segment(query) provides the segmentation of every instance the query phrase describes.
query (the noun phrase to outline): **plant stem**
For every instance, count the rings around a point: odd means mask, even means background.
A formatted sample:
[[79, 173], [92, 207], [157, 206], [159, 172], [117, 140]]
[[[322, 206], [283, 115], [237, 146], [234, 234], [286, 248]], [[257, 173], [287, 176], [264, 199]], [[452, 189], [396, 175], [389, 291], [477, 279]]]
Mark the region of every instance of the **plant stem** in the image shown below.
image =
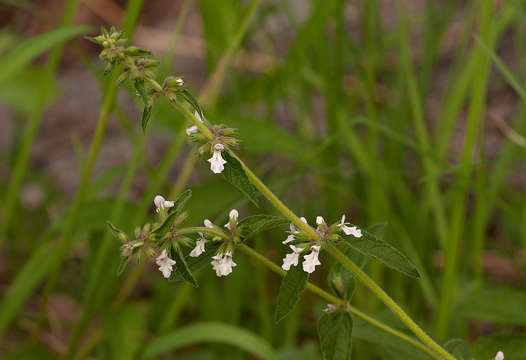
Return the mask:
[[[362, 312], [341, 299], [336, 297], [317, 286], [309, 282], [307, 282], [306, 288], [317, 295], [331, 303], [337, 304], [341, 306], [346, 310], [358, 317], [383, 331], [392, 335], [402, 340], [424, 352], [434, 359], [442, 359], [438, 355], [416, 340], [405, 334], [397, 330], [390, 327]], [[282, 277], [284, 277], [286, 273], [283, 269], [256, 251], [245, 244], [238, 245], [238, 247], [241, 251], [257, 260], [269, 269]]]
[[[410, 330], [425, 343], [445, 359], [450, 360], [456, 359], [432, 339], [407, 315], [393, 299], [360, 268], [341, 253], [338, 249], [327, 243], [326, 248], [333, 256], [352, 272], [377, 296], [407, 325]], [[280, 212], [308, 234], [314, 240], [320, 242], [321, 239], [317, 232], [310, 226], [302, 222], [297, 215], [288, 208], [244, 163], [232, 150], [229, 150], [231, 156], [239, 161], [249, 179], [255, 186], [272, 204]], [[200, 129], [206, 137], [212, 140], [214, 139], [212, 134], [205, 124], [196, 119], [190, 111], [175, 98], [175, 96], [170, 96], [170, 101], [176, 108], [182, 112], [184, 116]]]
[[422, 330], [405, 312], [384, 290], [380, 287], [358, 266], [343, 254], [340, 250], [330, 243], [326, 243], [325, 248], [331, 255], [349, 270], [356, 275], [361, 282], [367, 287], [391, 309], [410, 329], [413, 333], [432, 349], [445, 359], [452, 360], [456, 359], [451, 355]]

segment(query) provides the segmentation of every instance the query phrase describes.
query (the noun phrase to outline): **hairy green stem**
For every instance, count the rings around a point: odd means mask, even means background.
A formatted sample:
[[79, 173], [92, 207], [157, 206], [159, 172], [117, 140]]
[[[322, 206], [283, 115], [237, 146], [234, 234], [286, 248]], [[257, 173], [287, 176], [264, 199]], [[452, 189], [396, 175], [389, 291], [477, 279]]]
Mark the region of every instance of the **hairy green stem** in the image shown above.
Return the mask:
[[[331, 303], [339, 305], [356, 316], [385, 332], [396, 337], [426, 353], [428, 355], [434, 359], [442, 359], [437, 354], [418, 341], [403, 333], [381, 322], [362, 312], [341, 299], [329, 293], [317, 286], [309, 282], [307, 282], [306, 288], [317, 295]], [[257, 260], [269, 269], [284, 278], [286, 271], [256, 251], [245, 244], [242, 244], [237, 246], [241, 251]]]
[[455, 358], [451, 355], [437, 343], [418, 326], [394, 300], [357, 265], [344, 255], [340, 250], [330, 243], [326, 243], [325, 248], [332, 256], [353, 273], [356, 275], [359, 280], [377, 296], [408, 326], [412, 332], [439, 355], [445, 359], [450, 360], [455, 360]]
[[[329, 244], [326, 247], [329, 252], [334, 257], [353, 273], [387, 306], [407, 325], [410, 330], [426, 344], [445, 359], [451, 360], [455, 358], [451, 355], [423, 331], [400, 307], [389, 295], [360, 268], [353, 262], [346, 257], [336, 248]], [[307, 233], [314, 240], [320, 242], [321, 239], [317, 232], [310, 226], [302, 222], [297, 215], [288, 208], [244, 163], [232, 150], [229, 150], [230, 154], [240, 162], [248, 178], [276, 209]], [[177, 109], [181, 111], [186, 118], [199, 128], [208, 139], [215, 140], [212, 134], [205, 124], [196, 119], [190, 111], [173, 96], [169, 96], [171, 102]]]

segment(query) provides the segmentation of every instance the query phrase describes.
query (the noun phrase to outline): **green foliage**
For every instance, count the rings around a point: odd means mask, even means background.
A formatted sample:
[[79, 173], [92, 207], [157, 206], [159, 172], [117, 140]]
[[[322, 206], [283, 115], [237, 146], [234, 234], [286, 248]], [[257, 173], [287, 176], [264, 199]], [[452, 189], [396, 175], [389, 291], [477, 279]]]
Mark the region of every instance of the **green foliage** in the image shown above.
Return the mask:
[[231, 345], [246, 351], [262, 359], [269, 360], [276, 360], [277, 356], [273, 349], [262, 339], [248, 331], [231, 325], [219, 323], [196, 323], [167, 334], [158, 338], [146, 346], [143, 355], [144, 359], [155, 358], [161, 354], [169, 351], [173, 351], [185, 346], [202, 343], [222, 343]]
[[473, 360], [474, 358], [472, 357], [469, 345], [467, 342], [461, 339], [452, 339], [444, 344], [445, 349], [449, 351], [457, 360]]
[[288, 220], [280, 216], [277, 216], [261, 214], [259, 215], [253, 215], [243, 218], [238, 224], [238, 232], [243, 239], [244, 240], [249, 239], [260, 233], [283, 225], [289, 222]]
[[222, 173], [223, 178], [234, 186], [250, 201], [255, 205], [258, 206], [259, 202], [258, 196], [258, 192], [254, 185], [250, 182], [240, 162], [226, 151], [222, 153], [224, 157], [227, 162]]
[[334, 312], [322, 314], [318, 321], [317, 328], [320, 340], [320, 344], [324, 360], [348, 360], [351, 356], [353, 321], [352, 317], [348, 312], [336, 311]]
[[364, 255], [373, 257], [389, 267], [415, 279], [420, 277], [418, 271], [412, 262], [402, 253], [394, 247], [382, 239], [371, 232], [365, 231], [362, 230], [362, 237], [357, 238], [351, 235], [341, 235], [342, 242], [346, 245], [358, 251]]
[[[178, 275], [186, 281], [193, 285], [194, 287], [198, 287], [197, 281], [191, 271], [179, 246], [171, 248], [172, 259], [176, 261], [176, 265], [175, 271], [177, 275]], [[172, 278], [174, 275], [172, 273]]]
[[507, 333], [499, 333], [478, 339], [472, 346], [472, 352], [475, 359], [493, 359], [498, 351], [502, 351], [505, 356], [505, 360], [518, 360], [526, 358], [526, 334], [506, 332]]
[[299, 301], [304, 290], [309, 277], [309, 274], [303, 270], [301, 264], [296, 265], [298, 266], [291, 266], [282, 280], [279, 290], [274, 318], [277, 323], [278, 323], [282, 320], [289, 314]]

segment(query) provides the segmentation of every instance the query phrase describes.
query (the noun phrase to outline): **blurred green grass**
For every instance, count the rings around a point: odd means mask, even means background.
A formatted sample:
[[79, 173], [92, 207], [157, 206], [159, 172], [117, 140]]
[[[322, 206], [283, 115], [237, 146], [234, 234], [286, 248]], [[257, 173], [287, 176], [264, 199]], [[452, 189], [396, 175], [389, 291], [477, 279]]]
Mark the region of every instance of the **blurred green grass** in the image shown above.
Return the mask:
[[[526, 195], [524, 189], [525, 149], [499, 133], [498, 147], [485, 149], [491, 125], [491, 93], [505, 91], [518, 96], [509, 126], [525, 135], [524, 107], [524, 2], [473, 1], [468, 3], [423, 1], [416, 16], [401, 3], [386, 12], [379, 0], [353, 4], [341, 0], [309, 1], [306, 18], [299, 18], [292, 2], [253, 2], [201, 0], [184, 2], [200, 17], [206, 50], [205, 65], [209, 78], [223, 85], [221, 93], [210, 91], [205, 98], [205, 115], [210, 121], [238, 127], [246, 160], [291, 208], [310, 219], [320, 214], [334, 222], [344, 212], [363, 227], [387, 221], [385, 238], [404, 251], [419, 267], [421, 281], [408, 280], [371, 261], [366, 269], [424, 328], [441, 341], [456, 337], [474, 341], [483, 335], [505, 331], [524, 332], [524, 263], [518, 254], [526, 247]], [[209, 176], [203, 161], [187, 157], [183, 118], [161, 102], [155, 106], [151, 134], [168, 132], [174, 135], [168, 149], [155, 164], [145, 156], [146, 141], [139, 132], [138, 120], [120, 113], [122, 129], [134, 149], [126, 164], [93, 178], [92, 167], [99, 159], [99, 149], [111, 114], [121, 106], [115, 98], [114, 75], [104, 78], [94, 72], [104, 92], [98, 125], [89, 153], [77, 152], [83, 177], [73, 202], [51, 184], [45, 186], [45, 204], [34, 211], [20, 206], [20, 187], [26, 179], [42, 179], [37, 169], [27, 162], [43, 113], [50, 101], [61, 102], [56, 82], [65, 38], [85, 29], [67, 27], [79, 4], [68, 0], [62, 28], [23, 41], [7, 27], [2, 33], [0, 97], [24, 123], [17, 128], [14, 145], [1, 158], [10, 175], [1, 180], [2, 297], [0, 307], [0, 352], [8, 358], [32, 358], [46, 349], [50, 358], [135, 359], [155, 353], [156, 344], [175, 336], [173, 358], [204, 359], [235, 359], [250, 358], [235, 341], [219, 344], [212, 338], [199, 339], [200, 331], [187, 332], [198, 340], [184, 340], [185, 328], [195, 323], [226, 324], [256, 343], [252, 356], [320, 359], [314, 322], [325, 304], [307, 293], [293, 314], [279, 325], [273, 323], [273, 309], [279, 280], [240, 255], [233, 275], [219, 281], [209, 268], [198, 272], [199, 289], [163, 281], [149, 264], [130, 267], [122, 277], [114, 276], [118, 263], [118, 248], [104, 226], [108, 218], [130, 232], [152, 214], [151, 202], [155, 193], [176, 193], [187, 180], [185, 172], [169, 176], [171, 167], [184, 165], [193, 172], [189, 224], [199, 224], [205, 217], [222, 221], [233, 206], [245, 213], [274, 212], [266, 203], [256, 210], [222, 180]], [[399, 359], [422, 358], [391, 339], [384, 340], [364, 326], [355, 330], [354, 353], [357, 359]], [[214, 75], [222, 62], [231, 63], [239, 47], [258, 47], [280, 59], [261, 75], [228, 66], [223, 76]], [[397, 328], [403, 328], [366, 289], [359, 287], [354, 304]], [[64, 326], [65, 334], [58, 332], [49, 311], [52, 300], [65, 295], [75, 306], [75, 318]], [[255, 247], [279, 263], [283, 254], [282, 231], [272, 231], [254, 242]], [[269, 22], [284, 16], [291, 30], [285, 51], [276, 48]], [[148, 2], [128, 1], [123, 29], [133, 33], [139, 15], [152, 5]], [[495, 277], [489, 260], [497, 258], [503, 266], [513, 267], [520, 280]], [[139, 201], [129, 201], [133, 179], [144, 174], [149, 179]], [[45, 67], [36, 66], [31, 61], [50, 47], [55, 47]], [[514, 56], [512, 70], [497, 54], [502, 46]], [[51, 206], [61, 208], [61, 215], [53, 222], [45, 213]], [[326, 269], [315, 273], [312, 281], [324, 286]], [[443, 43], [454, 37], [454, 48], [444, 56]], [[106, 190], [117, 181], [120, 190], [111, 196]], [[58, 336], [60, 347], [45, 341], [47, 336]], [[522, 359], [521, 350], [517, 350], [505, 359]], [[522, 177], [520, 185], [510, 186], [510, 178]], [[474, 349], [483, 349], [491, 340], [483, 340]], [[452, 23], [460, 23], [459, 30], [451, 34]], [[359, 19], [350, 25], [351, 9]], [[91, 70], [98, 67], [86, 54]], [[207, 346], [190, 346], [204, 340]], [[395, 22], [385, 26], [386, 17]]]

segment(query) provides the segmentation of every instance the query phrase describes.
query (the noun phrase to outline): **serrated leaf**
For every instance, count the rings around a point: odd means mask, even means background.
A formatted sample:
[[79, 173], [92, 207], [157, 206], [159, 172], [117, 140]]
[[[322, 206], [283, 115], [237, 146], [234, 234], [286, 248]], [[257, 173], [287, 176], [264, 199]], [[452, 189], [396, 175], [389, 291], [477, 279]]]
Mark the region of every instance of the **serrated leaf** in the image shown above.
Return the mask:
[[473, 360], [471, 353], [470, 348], [467, 342], [462, 339], [455, 338], [449, 340], [444, 344], [444, 348], [452, 355], [458, 360]]
[[145, 133], [150, 119], [151, 118], [152, 108], [154, 107], [150, 106], [145, 106], [143, 110], [141, 121], [141, 125], [142, 127], [143, 133]]
[[259, 233], [288, 223], [288, 220], [280, 216], [277, 216], [261, 214], [257, 215], [249, 216], [241, 220], [238, 225], [238, 232], [243, 239], [247, 239], [252, 237]]
[[162, 224], [157, 227], [157, 228], [153, 230], [151, 234], [157, 237], [157, 238], [161, 238], [165, 236], [166, 234], [170, 229], [177, 215], [175, 212], [168, 215]]
[[324, 360], [347, 360], [351, 358], [353, 320], [351, 315], [347, 312], [337, 311], [338, 312], [324, 313], [319, 319], [317, 328], [320, 341], [320, 345]]
[[343, 243], [349, 246], [367, 256], [372, 256], [387, 266], [404, 274], [411, 277], [416, 278], [420, 277], [418, 271], [414, 265], [404, 254], [388, 243], [370, 232], [362, 230], [362, 237], [358, 238], [351, 235], [342, 235]]
[[526, 334], [510, 333], [500, 333], [487, 336], [489, 337], [479, 338], [472, 346], [472, 352], [475, 359], [493, 359], [498, 351], [502, 351], [505, 356], [505, 360], [521, 360], [526, 359]]
[[189, 199], [190, 199], [192, 195], [192, 191], [189, 189], [187, 190], [186, 190], [178, 196], [176, 200], [174, 200], [174, 206], [170, 208], [168, 212], [169, 214], [173, 213], [180, 214], [184, 208], [184, 207]]
[[122, 274], [130, 260], [131, 256], [127, 256], [125, 257], [121, 257], [121, 259], [117, 269], [117, 276], [119, 276]]
[[283, 279], [278, 294], [275, 315], [275, 320], [277, 324], [279, 322], [286, 317], [295, 306], [299, 300], [304, 290], [308, 280], [309, 274], [303, 271], [301, 264], [296, 266], [292, 266]]
[[195, 287], [199, 287], [197, 281], [190, 270], [187, 264], [180, 248], [179, 247], [173, 248], [172, 246], [172, 257], [176, 262], [175, 273], [179, 274], [183, 279], [191, 284]]
[[259, 195], [258, 191], [248, 178], [240, 162], [229, 154], [226, 150], [222, 153], [224, 157], [227, 162], [224, 167], [222, 174], [225, 179], [230, 183], [236, 187], [245, 197], [255, 205], [258, 206], [258, 195]]
[[182, 89], [177, 93], [180, 95], [198, 112], [202, 120], [204, 117], [202, 110], [199, 105], [197, 101], [190, 92], [186, 89]]
[[[187, 266], [190, 270], [194, 272], [197, 270], [210, 263], [211, 259], [216, 253], [219, 248], [222, 244], [222, 242], [212, 242], [214, 243], [207, 242], [205, 246], [206, 252], [198, 257], [191, 257], [187, 256], [185, 259]], [[170, 281], [180, 281], [184, 279], [180, 274], [176, 274]]]

